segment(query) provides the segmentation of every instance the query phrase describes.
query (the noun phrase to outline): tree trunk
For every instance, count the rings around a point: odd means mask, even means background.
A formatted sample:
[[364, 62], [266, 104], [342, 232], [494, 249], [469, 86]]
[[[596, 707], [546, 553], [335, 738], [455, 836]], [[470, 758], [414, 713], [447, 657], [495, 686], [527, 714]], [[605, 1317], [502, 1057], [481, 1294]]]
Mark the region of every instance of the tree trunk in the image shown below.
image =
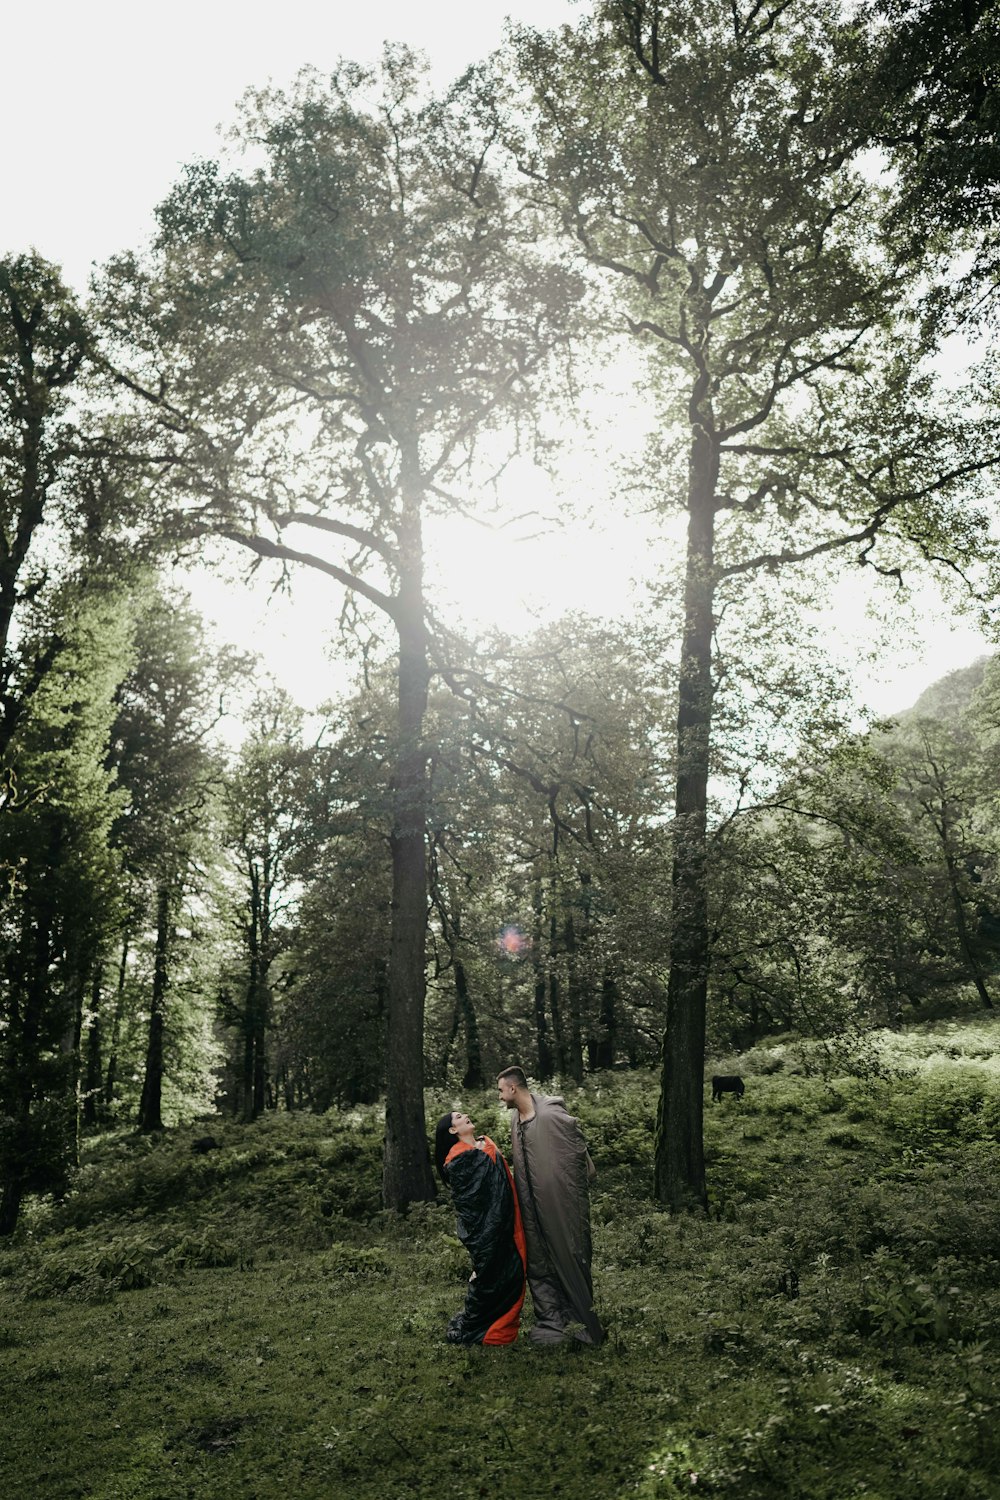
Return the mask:
[[569, 1023], [568, 1074], [577, 1085], [583, 1084], [584, 1071], [581, 1013], [583, 1006], [577, 951], [576, 931], [572, 911], [567, 911], [564, 923], [564, 949], [567, 956], [567, 1007]]
[[71, 1066], [70, 1085], [70, 1099], [67, 1106], [72, 1108], [73, 1123], [72, 1138], [72, 1161], [75, 1168], [80, 1166], [83, 1114], [83, 1043], [85, 1016], [84, 998], [87, 986], [85, 973], [76, 973], [73, 982], [73, 988], [75, 992], [74, 1015], [72, 1030], [67, 1046]]
[[250, 962], [243, 1017], [243, 1058], [238, 1111], [244, 1123], [250, 1122], [257, 1115], [255, 1082], [256, 1070], [257, 1010], [259, 1003], [260, 971], [260, 886], [259, 873], [254, 860], [249, 859], [249, 869], [251, 896], [249, 925], [246, 929]]
[[550, 1078], [554, 1070], [552, 1051], [549, 1039], [545, 1005], [546, 995], [546, 976], [542, 956], [543, 916], [542, 884], [540, 876], [536, 876], [533, 887], [534, 939], [532, 948], [534, 977], [534, 1017], [536, 1041], [538, 1076], [543, 1080]]
[[614, 1065], [616, 1049], [617, 1021], [617, 985], [615, 979], [606, 973], [603, 978], [599, 1025], [595, 1055], [595, 1061], [597, 1069], [608, 1069]]
[[270, 900], [273, 882], [272, 862], [269, 856], [265, 855], [259, 881], [259, 947], [253, 1022], [254, 1063], [253, 1070], [253, 1117], [258, 1117], [268, 1108], [273, 1097], [267, 1070], [266, 1032], [270, 1021], [270, 970], [273, 954], [272, 934], [270, 924]]
[[117, 1078], [118, 1054], [121, 1025], [124, 1014], [124, 993], [130, 942], [130, 936], [127, 931], [123, 940], [116, 992], [115, 1007], [112, 1025], [107, 1071], [104, 1088], [104, 1101], [107, 1110], [113, 1103]]
[[462, 1082], [464, 1089], [481, 1089], [485, 1084], [477, 1017], [468, 987], [466, 972], [461, 959], [456, 958], [454, 962], [456, 993], [464, 1024], [466, 1051], [466, 1067]]
[[554, 1049], [554, 1058], [558, 1074], [564, 1074], [567, 1070], [567, 1055], [563, 1031], [560, 997], [560, 981], [556, 966], [558, 938], [557, 917], [554, 910], [550, 916], [550, 934], [548, 980], [548, 1008], [551, 1019]]
[[93, 1129], [99, 1123], [102, 1086], [101, 1032], [100, 1011], [104, 966], [99, 962], [95, 968], [92, 984], [90, 1015], [87, 1036], [82, 1115], [84, 1128]]
[[398, 745], [394, 784], [393, 825], [390, 840], [392, 863], [392, 892], [386, 1038], [386, 1122], [383, 1159], [383, 1200], [386, 1207], [401, 1210], [410, 1202], [434, 1199], [435, 1191], [427, 1139], [423, 1092], [423, 1043], [427, 906], [427, 754], [422, 735], [429, 683], [422, 589], [422, 551], [418, 508], [410, 506], [400, 525], [400, 554], [403, 561], [397, 597], [396, 621], [399, 641], [398, 692]]
[[168, 957], [170, 914], [170, 893], [168, 884], [164, 879], [157, 889], [157, 928], [149, 1035], [147, 1049], [144, 1080], [139, 1111], [139, 1127], [142, 1132], [149, 1133], [162, 1130], [162, 1096], [166, 992], [168, 985]]
[[707, 1207], [703, 1139], [703, 1088], [707, 993], [710, 958], [707, 883], [707, 798], [712, 700], [712, 659], [715, 493], [720, 459], [710, 406], [706, 398], [707, 379], [696, 384], [689, 411], [693, 433], [689, 479], [685, 606], [677, 727], [677, 783], [673, 832], [672, 911], [666, 1024], [662, 1049], [661, 1091], [656, 1132], [654, 1190], [657, 1198], [674, 1210]]
[[0, 1196], [0, 1237], [5, 1237], [12, 1234], [16, 1228], [24, 1193], [24, 1183], [20, 1177], [12, 1176], [5, 1180]]
[[453, 1049], [457, 1040], [462, 1021], [461, 1003], [456, 991], [455, 1003], [453, 1008], [451, 1024], [449, 1034], [441, 1055], [439, 1070], [439, 1080], [442, 1085], [446, 1082], [448, 1069]]

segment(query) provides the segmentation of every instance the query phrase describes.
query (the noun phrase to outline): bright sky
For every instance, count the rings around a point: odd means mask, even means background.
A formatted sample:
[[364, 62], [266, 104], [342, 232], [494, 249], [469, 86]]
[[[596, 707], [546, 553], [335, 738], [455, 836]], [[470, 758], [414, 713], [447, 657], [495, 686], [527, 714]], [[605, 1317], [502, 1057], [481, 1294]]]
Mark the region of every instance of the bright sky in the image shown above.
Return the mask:
[[[236, 100], [248, 86], [288, 82], [302, 66], [331, 67], [340, 56], [372, 61], [386, 38], [406, 41], [427, 51], [437, 81], [444, 83], [499, 42], [505, 14], [545, 26], [573, 19], [575, 0], [384, 0], [376, 6], [336, 0], [320, 5], [297, 0], [173, 0], [169, 6], [143, 6], [127, 0], [49, 0], [45, 5], [7, 7], [4, 19], [5, 76], [0, 98], [0, 137], [7, 142], [0, 197], [0, 253], [32, 247], [62, 266], [69, 281], [83, 291], [91, 265], [140, 242], [150, 232], [153, 206], [165, 195], [183, 162], [218, 149], [217, 127], [232, 122]], [[550, 532], [531, 542], [455, 520], [429, 538], [456, 608], [475, 628], [497, 620], [509, 629], [583, 606], [595, 613], [620, 614], [636, 608], [631, 584], [662, 548], [648, 522], [629, 522], [606, 510], [603, 522]], [[293, 601], [270, 600], [266, 587], [246, 588], [218, 576], [195, 579], [195, 602], [219, 623], [221, 633], [262, 649], [272, 670], [308, 705], [338, 686], [326, 643], [335, 632], [341, 602], [317, 579], [304, 580]], [[883, 675], [866, 681], [866, 693], [885, 712], [905, 706], [933, 679], [988, 648], [976, 631], [952, 620], [945, 607], [928, 598], [929, 618]], [[552, 497], [536, 476], [523, 471], [511, 502], [551, 510]], [[842, 615], [860, 614], [862, 605], [845, 597]]]

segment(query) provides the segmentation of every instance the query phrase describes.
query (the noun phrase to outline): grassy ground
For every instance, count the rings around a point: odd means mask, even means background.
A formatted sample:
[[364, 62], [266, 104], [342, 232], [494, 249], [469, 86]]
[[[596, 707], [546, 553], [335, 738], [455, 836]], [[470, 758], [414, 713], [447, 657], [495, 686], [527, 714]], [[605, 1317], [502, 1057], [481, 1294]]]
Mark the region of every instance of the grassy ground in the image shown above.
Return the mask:
[[[446, 1205], [419, 1208], [402, 1220], [378, 1210], [380, 1124], [372, 1111], [318, 1118], [272, 1117], [248, 1128], [206, 1122], [153, 1144], [122, 1135], [93, 1143], [75, 1194], [61, 1205], [34, 1205], [15, 1243], [0, 1254], [1, 1495], [37, 1500], [229, 1500], [380, 1500], [386, 1496], [559, 1496], [582, 1500], [710, 1495], [755, 1500], [996, 1500], [1000, 1437], [994, 1394], [1000, 1383], [1000, 1023], [944, 1023], [891, 1038], [835, 1077], [809, 1076], [794, 1049], [775, 1046], [723, 1062], [746, 1077], [747, 1095], [707, 1109], [713, 1217], [672, 1220], [646, 1200], [656, 1088], [650, 1075], [601, 1077], [568, 1101], [583, 1119], [601, 1173], [594, 1198], [596, 1290], [611, 1337], [603, 1350], [454, 1350], [442, 1341], [444, 1322], [461, 1303], [467, 1267]], [[493, 1098], [464, 1100], [479, 1123], [505, 1141]], [[220, 1149], [199, 1155], [191, 1141], [210, 1130]]]

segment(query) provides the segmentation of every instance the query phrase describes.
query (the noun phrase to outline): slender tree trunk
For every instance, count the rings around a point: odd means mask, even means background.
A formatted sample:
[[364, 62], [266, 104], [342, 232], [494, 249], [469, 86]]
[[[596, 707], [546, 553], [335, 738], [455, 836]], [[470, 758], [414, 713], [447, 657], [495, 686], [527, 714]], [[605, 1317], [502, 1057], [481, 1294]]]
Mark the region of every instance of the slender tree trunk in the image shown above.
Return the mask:
[[253, 1084], [253, 1110], [254, 1118], [259, 1117], [268, 1108], [273, 1097], [267, 1070], [266, 1036], [267, 1014], [267, 992], [265, 984], [259, 983], [255, 1016]]
[[258, 1117], [269, 1107], [272, 1094], [268, 1077], [266, 1035], [270, 1020], [270, 970], [273, 951], [270, 917], [270, 902], [273, 880], [272, 864], [269, 856], [264, 857], [260, 880], [259, 907], [259, 947], [255, 1001], [253, 1013], [254, 1035], [253, 1101], [254, 1118]]
[[581, 1014], [583, 1003], [580, 981], [575, 924], [571, 910], [567, 912], [564, 922], [563, 940], [567, 961], [567, 1006], [569, 1025], [568, 1066], [569, 1075], [577, 1085], [583, 1083], [584, 1067]]
[[251, 895], [249, 924], [246, 930], [250, 961], [243, 1016], [243, 1057], [240, 1089], [239, 1112], [244, 1122], [249, 1122], [257, 1115], [255, 1092], [257, 1021], [260, 980], [260, 885], [259, 874], [255, 861], [250, 858], [249, 867]]
[[155, 948], [152, 998], [144, 1079], [139, 1111], [139, 1127], [142, 1132], [149, 1133], [162, 1130], [162, 1096], [166, 994], [168, 985], [168, 959], [170, 916], [170, 892], [168, 882], [164, 879], [157, 889], [157, 930]]
[[398, 688], [398, 746], [394, 786], [393, 825], [390, 840], [392, 863], [392, 892], [386, 1040], [386, 1122], [383, 1159], [383, 1200], [386, 1207], [401, 1210], [411, 1201], [429, 1200], [436, 1196], [426, 1132], [423, 1090], [424, 1073], [423, 1046], [427, 904], [427, 753], [422, 734], [429, 682], [422, 587], [422, 551], [419, 508], [411, 503], [400, 525], [401, 568], [396, 615], [399, 645]]
[[105, 1106], [108, 1110], [113, 1103], [117, 1078], [118, 1052], [121, 1026], [124, 1014], [124, 996], [128, 957], [130, 946], [130, 936], [127, 931], [123, 940], [121, 957], [119, 968], [107, 1070], [104, 1089]]
[[546, 975], [540, 962], [536, 962], [535, 969], [534, 996], [534, 1014], [536, 1041], [538, 1076], [543, 1080], [550, 1078], [554, 1070], [553, 1056], [548, 1037], [548, 1025], [546, 1015]]
[[84, 1128], [95, 1128], [99, 1121], [102, 1086], [101, 1032], [100, 1014], [104, 969], [103, 963], [98, 962], [95, 967], [92, 984], [89, 1024], [87, 1034], [82, 1114]]
[[549, 1037], [546, 1013], [546, 975], [542, 957], [543, 913], [542, 881], [540, 875], [536, 875], [533, 885], [534, 940], [532, 949], [534, 978], [534, 1017], [536, 1041], [538, 1076], [543, 1080], [550, 1078], [554, 1070], [553, 1058]]
[[451, 958], [456, 1000], [450, 1037], [443, 1054], [442, 1079], [446, 1076], [448, 1062], [460, 1028], [464, 1030], [466, 1064], [462, 1082], [463, 1088], [482, 1088], [484, 1080], [478, 1020], [469, 989], [467, 974], [461, 954], [462, 924], [461, 904], [454, 891], [445, 892], [434, 875], [434, 900], [439, 910], [443, 936]]
[[478, 1089], [484, 1087], [484, 1077], [477, 1016], [468, 987], [467, 977], [463, 962], [459, 957], [454, 962], [456, 993], [464, 1024], [466, 1052], [466, 1066], [461, 1086], [467, 1089]]
[[85, 972], [78, 972], [74, 978], [73, 985], [75, 996], [72, 1032], [67, 1044], [71, 1070], [70, 1082], [70, 1098], [67, 1105], [72, 1108], [72, 1161], [74, 1167], [80, 1167], [83, 1115], [83, 1043], [85, 1020], [85, 997], [87, 985]]
[[617, 1004], [618, 994], [616, 980], [609, 974], [605, 973], [602, 982], [601, 1004], [595, 1060], [597, 1069], [608, 1069], [614, 1065], [616, 1050], [617, 1026]]
[[703, 1138], [703, 1089], [707, 994], [710, 957], [707, 884], [707, 797], [712, 701], [712, 659], [715, 493], [720, 459], [704, 380], [695, 385], [690, 407], [693, 436], [690, 462], [684, 628], [679, 688], [670, 965], [655, 1151], [655, 1197], [675, 1210], [707, 1207]]
[[557, 968], [558, 928], [557, 917], [554, 911], [550, 915], [550, 933], [548, 979], [548, 1007], [552, 1025], [554, 1058], [558, 1074], [565, 1074], [567, 1070], [567, 1053], [564, 1037], [560, 997], [560, 981]]
[[462, 1020], [461, 1003], [456, 991], [455, 1003], [453, 1009], [449, 1034], [441, 1055], [439, 1071], [442, 1085], [446, 1080], [448, 1068], [453, 1050], [461, 1028]]

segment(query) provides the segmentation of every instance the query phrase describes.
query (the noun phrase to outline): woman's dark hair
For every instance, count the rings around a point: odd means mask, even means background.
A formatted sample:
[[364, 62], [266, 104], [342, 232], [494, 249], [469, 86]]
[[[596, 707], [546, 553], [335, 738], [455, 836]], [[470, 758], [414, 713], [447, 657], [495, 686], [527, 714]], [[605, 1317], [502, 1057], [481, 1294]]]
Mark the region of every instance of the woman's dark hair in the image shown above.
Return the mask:
[[436, 1128], [435, 1137], [435, 1161], [437, 1169], [442, 1181], [446, 1181], [444, 1170], [445, 1160], [449, 1152], [456, 1142], [457, 1137], [452, 1133], [452, 1111], [439, 1118]]

